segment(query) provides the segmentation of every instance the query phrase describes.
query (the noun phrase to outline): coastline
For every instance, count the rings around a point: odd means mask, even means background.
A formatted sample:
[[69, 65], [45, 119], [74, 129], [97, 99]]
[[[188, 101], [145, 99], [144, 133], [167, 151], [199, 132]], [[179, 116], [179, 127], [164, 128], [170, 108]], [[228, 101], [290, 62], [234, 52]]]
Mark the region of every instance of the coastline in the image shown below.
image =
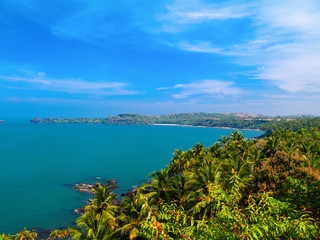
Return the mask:
[[174, 124], [154, 123], [112, 123], [92, 122], [46, 122], [42, 120], [32, 120], [28, 122], [33, 123], [37, 123], [56, 124], [98, 124], [117, 125], [144, 125], [163, 126], [174, 126], [189, 127], [208, 128], [218, 128], [223, 129], [240, 130], [244, 130], [261, 131], [265, 132], [264, 130], [256, 128], [252, 129], [248, 128], [244, 128], [226, 127], [220, 127], [206, 126], [196, 125], [178, 124]]
[[174, 126], [191, 127], [208, 128], [218, 128], [225, 129], [242, 130], [248, 130], [257, 131], [261, 131], [265, 132], [264, 130], [260, 129], [255, 129], [241, 128], [225, 127], [218, 127], [202, 126], [189, 125], [177, 124], [161, 124], [153, 123], [155, 124], [150, 124], [148, 125], [161, 126]]

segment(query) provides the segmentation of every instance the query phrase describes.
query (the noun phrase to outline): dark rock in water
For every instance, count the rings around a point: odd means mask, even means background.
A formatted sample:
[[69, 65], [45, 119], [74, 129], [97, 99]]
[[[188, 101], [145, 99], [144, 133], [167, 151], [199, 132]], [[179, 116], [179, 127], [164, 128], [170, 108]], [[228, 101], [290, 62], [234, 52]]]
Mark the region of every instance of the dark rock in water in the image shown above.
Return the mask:
[[107, 182], [110, 184], [117, 184], [116, 180], [113, 178], [111, 180], [110, 178]]
[[[96, 190], [101, 186], [105, 187], [104, 183], [98, 182], [94, 184], [83, 183], [77, 184], [73, 187], [79, 191], [77, 192], [87, 192], [91, 194], [95, 194], [94, 190]], [[85, 202], [85, 205], [79, 208], [74, 210], [73, 212], [76, 214], [82, 215], [87, 211], [86, 208], [88, 205], [92, 205], [92, 203], [93, 199], [89, 199], [89, 200]], [[108, 182], [107, 186], [109, 187], [109, 193], [112, 195], [114, 195], [114, 193], [113, 189], [118, 188], [120, 188], [116, 185], [116, 181], [114, 179], [110, 179]], [[111, 204], [111, 205], [116, 206], [120, 206], [121, 201], [119, 199], [115, 199]]]
[[82, 206], [81, 208], [77, 209], [76, 208], [73, 212], [78, 215], [82, 215], [88, 210], [85, 209], [87, 205]]
[[90, 205], [92, 205], [92, 203], [93, 199], [89, 199], [89, 200], [85, 202], [85, 205], [77, 209], [76, 209], [73, 211], [75, 214], [82, 215], [86, 212], [87, 212], [86, 207]]
[[87, 192], [92, 193], [94, 188], [94, 185], [93, 184], [81, 183], [74, 186], [76, 187], [73, 187], [79, 191], [77, 192]]
[[37, 229], [34, 229], [38, 235], [38, 239], [49, 239], [49, 236], [52, 230], [40, 228], [35, 228]]
[[4, 123], [5, 121], [4, 120], [0, 120], [0, 123]]
[[120, 187], [117, 185], [113, 185], [107, 184], [108, 187], [109, 185], [109, 189], [115, 189]]
[[126, 193], [122, 193], [121, 196], [131, 198], [133, 198], [134, 192], [134, 190], [128, 190], [128, 192]]
[[108, 182], [107, 187], [108, 185], [109, 189], [115, 189], [120, 187], [118, 186], [116, 180], [113, 178], [107, 181]]
[[34, 118], [29, 121], [32, 123], [42, 123], [42, 119], [40, 118]]
[[84, 202], [88, 205], [92, 205], [93, 199], [88, 199], [90, 200]]
[[90, 184], [84, 183], [76, 184], [74, 188], [78, 190], [78, 192], [87, 192], [91, 194], [95, 194], [93, 190], [97, 190], [100, 185], [103, 186], [104, 186], [104, 184], [99, 182], [98, 182], [94, 184]]

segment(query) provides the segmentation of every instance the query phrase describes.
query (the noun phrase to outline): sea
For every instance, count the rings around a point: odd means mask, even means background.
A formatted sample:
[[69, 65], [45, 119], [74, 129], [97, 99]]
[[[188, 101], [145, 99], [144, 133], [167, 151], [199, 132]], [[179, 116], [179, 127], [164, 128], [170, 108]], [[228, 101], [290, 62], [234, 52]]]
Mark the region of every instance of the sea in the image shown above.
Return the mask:
[[[207, 147], [213, 144], [222, 136], [231, 134], [234, 129], [151, 125], [117, 125], [85, 124], [36, 124], [21, 119], [17, 120], [8, 120], [0, 125], [0, 233], [14, 234], [24, 229], [41, 229], [52, 230], [74, 225], [76, 220], [80, 216], [74, 214], [73, 210], [82, 206], [92, 195], [78, 192], [73, 188], [75, 184], [86, 182], [86, 183], [105, 182], [109, 179], [115, 178], [120, 188], [115, 191], [119, 195], [146, 181], [151, 173], [166, 167], [172, 158], [175, 149], [189, 150], [198, 142]], [[240, 130], [246, 138], [261, 136], [262, 131], [248, 130]]]

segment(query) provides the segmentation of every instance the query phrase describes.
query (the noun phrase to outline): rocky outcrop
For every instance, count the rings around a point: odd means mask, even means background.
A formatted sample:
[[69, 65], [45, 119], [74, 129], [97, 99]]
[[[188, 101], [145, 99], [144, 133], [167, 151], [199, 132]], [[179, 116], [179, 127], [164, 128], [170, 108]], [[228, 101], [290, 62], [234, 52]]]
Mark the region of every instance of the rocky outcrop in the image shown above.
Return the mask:
[[34, 118], [29, 121], [32, 123], [42, 123], [42, 119], [40, 118]]
[[76, 209], [73, 211], [75, 214], [82, 215], [86, 212], [87, 212], [86, 207], [90, 205], [92, 205], [92, 200], [94, 199], [89, 199], [89, 200], [85, 202], [85, 205], [77, 209]]
[[99, 185], [104, 186], [104, 184], [99, 182], [98, 182], [94, 184], [90, 184], [84, 183], [76, 184], [74, 188], [78, 190], [78, 192], [87, 192], [91, 194], [95, 194], [94, 191], [98, 189]]
[[128, 190], [128, 192], [126, 193], [122, 193], [121, 196], [131, 198], [129, 199], [133, 198], [134, 194], [134, 190]]
[[[109, 187], [109, 192], [112, 196], [114, 193], [113, 189], [119, 188], [115, 179], [114, 178], [107, 181], [108, 182], [107, 185], [102, 184], [104, 183], [98, 182], [94, 184], [83, 183], [77, 184], [73, 187], [79, 192], [86, 192], [91, 194], [95, 194], [95, 191], [93, 190], [97, 190], [100, 185]], [[92, 205], [92, 203], [93, 199], [89, 199], [89, 200], [85, 202], [85, 205], [73, 211], [76, 214], [82, 215], [87, 211], [86, 208], [87, 206]], [[111, 205], [116, 206], [120, 206], [121, 201], [117, 198], [116, 199], [115, 198], [111, 204]]]
[[109, 187], [109, 189], [115, 189], [120, 187], [118, 186], [116, 180], [113, 178], [107, 181], [108, 183], [109, 184], [105, 185]]

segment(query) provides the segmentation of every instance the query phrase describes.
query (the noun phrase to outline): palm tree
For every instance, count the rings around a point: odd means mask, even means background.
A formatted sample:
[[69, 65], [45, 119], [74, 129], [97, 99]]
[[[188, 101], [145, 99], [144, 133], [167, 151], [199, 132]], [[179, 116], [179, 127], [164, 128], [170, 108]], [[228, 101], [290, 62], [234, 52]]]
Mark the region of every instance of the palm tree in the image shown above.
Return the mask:
[[77, 220], [78, 232], [74, 234], [74, 239], [79, 240], [85, 240], [89, 239], [96, 240], [105, 240], [112, 239], [112, 233], [114, 230], [114, 224], [113, 219], [111, 219], [107, 212], [103, 212], [97, 215], [95, 211], [88, 211], [82, 216]]
[[220, 144], [221, 142], [222, 147], [225, 149], [228, 144], [230, 140], [230, 138], [226, 136], [222, 136], [218, 141]]
[[244, 140], [244, 136], [240, 131], [236, 130], [237, 131], [233, 131], [230, 136], [230, 138], [229, 136], [230, 140], [238, 142], [242, 140], [243, 138]]
[[255, 158], [259, 157], [259, 152], [254, 144], [247, 141], [247, 140], [242, 139], [236, 143], [235, 141], [230, 142], [231, 148], [233, 149], [227, 149], [225, 157], [225, 160], [221, 166], [222, 170], [222, 178], [225, 186], [229, 186], [229, 179], [234, 175], [233, 171], [235, 171], [240, 180], [242, 186], [243, 186], [251, 181], [253, 177], [252, 175], [253, 169], [253, 164], [257, 159]]
[[182, 198], [187, 208], [190, 208], [190, 212], [194, 212], [196, 210], [192, 207], [197, 203], [198, 203], [201, 198], [207, 196], [208, 192], [207, 184], [210, 182], [214, 184], [219, 184], [221, 175], [220, 168], [222, 163], [210, 161], [206, 161], [206, 165], [202, 166], [191, 171], [185, 173], [186, 180], [185, 187], [186, 193]]
[[114, 195], [111, 195], [108, 187], [104, 187], [99, 185], [97, 190], [94, 190], [96, 196], [91, 205], [87, 206], [86, 208], [88, 211], [82, 216], [77, 220], [77, 224], [78, 232], [74, 234], [74, 239], [78, 240], [87, 239], [97, 239], [102, 240], [113, 239], [113, 234], [118, 224], [117, 214], [119, 210], [119, 207], [111, 205], [113, 200], [118, 196]]
[[201, 157], [203, 153], [205, 150], [205, 149], [202, 144], [198, 143], [191, 149], [193, 150], [191, 150], [195, 158], [196, 157]]
[[150, 199], [150, 203], [153, 204], [157, 205], [160, 201], [165, 201], [169, 203], [174, 199], [175, 193], [179, 192], [180, 188], [178, 185], [178, 181], [176, 181], [176, 178], [169, 169], [162, 169], [159, 171], [157, 171], [151, 174], [150, 178], [152, 183], [148, 183], [143, 186], [150, 190], [150, 192], [146, 194], [146, 198]]
[[173, 155], [175, 155], [174, 156], [171, 161], [168, 167], [169, 170], [175, 173], [177, 173], [182, 172], [184, 167], [185, 158], [184, 156], [184, 152], [181, 151], [183, 150], [178, 150], [176, 149]]
[[138, 188], [131, 199], [129, 198], [125, 198], [122, 203], [122, 211], [123, 211], [119, 217], [122, 223], [121, 225], [122, 225], [117, 231], [121, 232], [121, 236], [124, 236], [129, 235], [129, 239], [132, 240], [136, 239], [139, 235], [142, 222], [149, 217], [151, 213], [147, 205], [148, 204], [147, 200], [143, 194], [142, 195], [141, 190], [144, 188]]
[[283, 146], [283, 142], [282, 142], [280, 137], [279, 134], [274, 133], [273, 135], [268, 138], [266, 144], [264, 148], [264, 152], [268, 157], [272, 156], [278, 151], [282, 150]]
[[209, 151], [212, 155], [214, 157], [218, 158], [222, 156], [223, 150], [222, 151], [221, 146], [218, 142], [214, 144], [208, 148], [208, 153]]
[[299, 147], [299, 149], [302, 155], [303, 155], [307, 162], [307, 165], [313, 169], [318, 171], [319, 173], [320, 171], [320, 144], [316, 142], [310, 142], [302, 144]]

